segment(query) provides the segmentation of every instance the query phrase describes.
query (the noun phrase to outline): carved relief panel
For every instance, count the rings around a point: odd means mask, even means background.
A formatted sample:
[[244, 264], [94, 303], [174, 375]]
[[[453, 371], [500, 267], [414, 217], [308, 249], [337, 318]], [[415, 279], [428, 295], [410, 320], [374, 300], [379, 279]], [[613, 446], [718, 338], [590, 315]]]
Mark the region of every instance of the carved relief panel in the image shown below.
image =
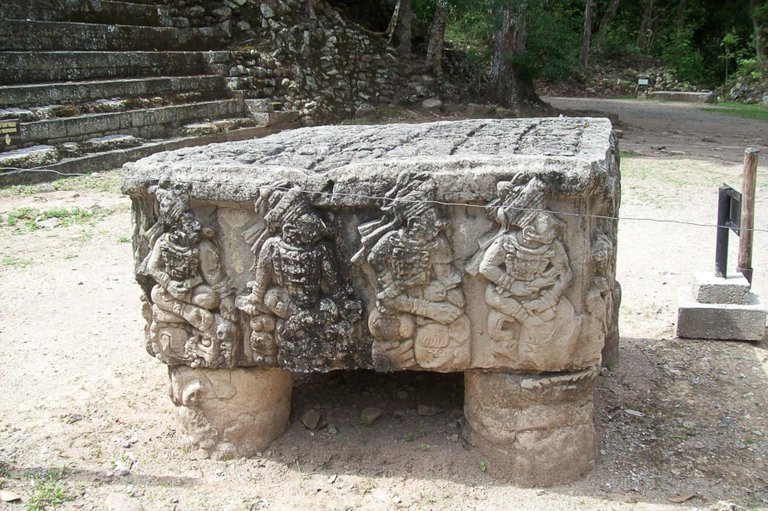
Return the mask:
[[539, 178], [517, 175], [512, 181], [497, 183], [498, 198], [487, 206], [488, 213], [497, 226], [481, 239], [478, 251], [467, 268], [468, 273], [482, 277], [487, 281], [484, 298], [487, 305], [487, 334], [492, 344], [492, 353], [499, 365], [528, 370], [547, 370], [562, 363], [563, 357], [571, 353], [580, 331], [581, 320], [565, 293], [573, 278], [568, 255], [562, 241], [563, 222], [553, 212], [546, 209], [545, 186]]
[[427, 174], [401, 173], [394, 187], [387, 192], [380, 219], [359, 226], [362, 247], [353, 258], [353, 263], [368, 265], [374, 276], [375, 306], [369, 313], [368, 326], [374, 339], [373, 350], [374, 367], [381, 370], [424, 368], [435, 370], [461, 370], [469, 366], [470, 358], [470, 322], [464, 313], [465, 301], [462, 289], [462, 275], [455, 263], [450, 242], [446, 234], [448, 223], [434, 203], [435, 183]]
[[358, 323], [362, 306], [346, 277], [340, 273], [335, 240], [335, 230], [329, 227], [327, 220], [311, 205], [306, 192], [288, 184], [268, 188], [263, 188], [255, 205], [256, 215], [264, 219], [260, 232], [246, 231], [245, 236], [251, 243], [255, 261], [251, 270], [253, 279], [248, 285], [250, 292], [237, 297], [237, 308], [246, 315], [251, 332], [248, 341], [256, 363], [278, 364], [283, 367], [303, 371], [352, 366], [362, 361], [357, 339], [361, 334]]
[[146, 314], [148, 318], [147, 350], [154, 356], [171, 365], [185, 365], [209, 368], [232, 367], [236, 364], [236, 350], [239, 338], [237, 311], [234, 307], [234, 287], [222, 268], [221, 257], [214, 230], [203, 226], [190, 207], [189, 189], [185, 186], [163, 183], [149, 188], [148, 192], [154, 199], [155, 223], [143, 233], [139, 246], [148, 251], [138, 265], [137, 274], [143, 277], [149, 289]]

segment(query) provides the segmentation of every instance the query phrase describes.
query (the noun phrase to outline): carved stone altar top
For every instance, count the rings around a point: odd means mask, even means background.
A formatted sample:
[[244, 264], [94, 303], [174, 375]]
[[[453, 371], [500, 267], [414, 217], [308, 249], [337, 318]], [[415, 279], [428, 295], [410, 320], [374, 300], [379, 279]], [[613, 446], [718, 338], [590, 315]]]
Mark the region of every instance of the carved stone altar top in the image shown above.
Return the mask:
[[618, 155], [608, 119], [554, 119], [476, 120], [409, 125], [318, 127], [285, 132], [262, 139], [211, 145], [161, 153], [125, 166], [123, 187], [134, 203], [134, 250], [137, 278], [146, 291], [149, 352], [170, 365], [210, 368], [261, 366], [306, 371], [367, 367], [383, 370], [416, 369], [450, 371], [481, 368], [541, 372], [585, 369], [599, 363], [602, 346], [615, 330], [615, 220], [619, 201]]
[[605, 185], [605, 162], [612, 158], [613, 143], [610, 120], [598, 118], [542, 118], [538, 119], [489, 119], [417, 124], [395, 124], [379, 126], [326, 126], [288, 131], [260, 139], [188, 148], [157, 154], [125, 166], [124, 191], [131, 196], [163, 176], [192, 183], [192, 196], [217, 201], [240, 202], [253, 200], [262, 186], [284, 180], [334, 194], [334, 204], [351, 206], [374, 204], [364, 196], [378, 196], [390, 188], [401, 171], [428, 172], [434, 176], [437, 199], [451, 202], [486, 201], [496, 197], [496, 183], [522, 172], [539, 174], [552, 194], [564, 196], [580, 195]]

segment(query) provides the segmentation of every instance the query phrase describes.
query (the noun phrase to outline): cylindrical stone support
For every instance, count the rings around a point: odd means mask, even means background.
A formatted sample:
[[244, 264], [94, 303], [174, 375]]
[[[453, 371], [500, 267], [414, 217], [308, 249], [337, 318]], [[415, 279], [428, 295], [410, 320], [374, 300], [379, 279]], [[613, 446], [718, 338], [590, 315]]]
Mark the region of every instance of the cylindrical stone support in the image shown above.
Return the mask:
[[197, 369], [184, 366], [169, 367], [171, 399], [178, 408], [178, 431], [185, 449], [204, 449], [212, 458], [225, 459], [251, 456], [265, 447], [275, 438], [285, 431], [289, 421], [292, 384], [291, 372], [279, 369], [242, 368], [238, 369]]
[[482, 450], [489, 473], [494, 476], [521, 486], [550, 486], [574, 481], [596, 467], [597, 443], [593, 420], [593, 393], [597, 368], [574, 373], [561, 373], [544, 375], [514, 374], [473, 371], [465, 372], [465, 397], [466, 435], [470, 443]]

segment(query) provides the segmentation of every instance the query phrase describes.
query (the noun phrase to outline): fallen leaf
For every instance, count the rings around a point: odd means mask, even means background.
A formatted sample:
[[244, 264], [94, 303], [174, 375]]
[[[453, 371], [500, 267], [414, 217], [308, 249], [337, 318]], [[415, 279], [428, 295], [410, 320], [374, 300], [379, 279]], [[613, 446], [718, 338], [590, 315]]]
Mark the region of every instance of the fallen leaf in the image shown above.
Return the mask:
[[683, 503], [696, 497], [699, 495], [695, 493], [680, 493], [682, 494], [677, 494], [669, 496], [668, 499], [670, 502], [677, 503]]
[[4, 490], [0, 490], [0, 501], [7, 502], [11, 502], [20, 501], [21, 499], [22, 498], [18, 495], [9, 491]]

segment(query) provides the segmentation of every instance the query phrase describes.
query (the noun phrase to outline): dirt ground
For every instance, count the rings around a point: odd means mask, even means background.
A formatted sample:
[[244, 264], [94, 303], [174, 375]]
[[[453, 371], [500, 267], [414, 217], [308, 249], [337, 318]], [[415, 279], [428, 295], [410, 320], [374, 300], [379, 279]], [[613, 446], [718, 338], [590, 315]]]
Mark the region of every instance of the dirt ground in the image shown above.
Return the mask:
[[[596, 422], [602, 439], [598, 467], [581, 482], [547, 489], [521, 489], [493, 480], [485, 471], [482, 455], [462, 440], [462, 383], [460, 375], [340, 373], [301, 379], [295, 388], [290, 428], [257, 458], [216, 461], [180, 449], [174, 430], [174, 408], [167, 395], [167, 370], [144, 352], [138, 286], [133, 282], [128, 200], [119, 195], [119, 178], [115, 172], [30, 187], [0, 189], [0, 491], [19, 495], [23, 502], [0, 503], [0, 510], [43, 509], [245, 510], [260, 509], [402, 509], [639, 510], [768, 508], [768, 344], [675, 339], [676, 288], [691, 285], [693, 273], [713, 269], [715, 229], [659, 220], [714, 224], [717, 187], [724, 181], [739, 187], [743, 148], [765, 143], [767, 123], [737, 119], [683, 105], [559, 99], [552, 103], [559, 108], [610, 113], [623, 131], [623, 199], [619, 238], [618, 275], [624, 293], [620, 321], [622, 340], [620, 365], [603, 371], [597, 394]], [[768, 236], [762, 230], [755, 235], [755, 291], [768, 297]], [[768, 228], [768, 180], [762, 169], [758, 181], [757, 228]], [[309, 432], [298, 418], [311, 407], [321, 412], [329, 427]], [[367, 407], [379, 407], [384, 415], [370, 426], [360, 424], [360, 411]]]

